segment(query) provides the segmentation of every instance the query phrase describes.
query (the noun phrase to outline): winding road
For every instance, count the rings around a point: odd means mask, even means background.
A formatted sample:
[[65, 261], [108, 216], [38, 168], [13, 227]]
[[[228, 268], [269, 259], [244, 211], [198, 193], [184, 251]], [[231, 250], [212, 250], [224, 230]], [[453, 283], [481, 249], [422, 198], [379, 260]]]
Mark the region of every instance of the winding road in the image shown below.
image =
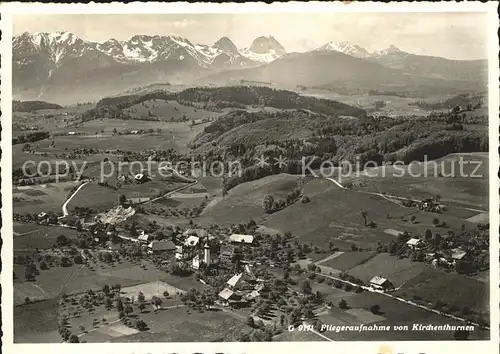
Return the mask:
[[[184, 176], [177, 171], [168, 167], [163, 167], [164, 170], [168, 169], [171, 170], [172, 174], [176, 177], [184, 181], [189, 184], [180, 187], [169, 192], [161, 196], [150, 199], [142, 203], [147, 203], [152, 202], [168, 197], [173, 194], [196, 184], [198, 181], [194, 179]], [[86, 181], [80, 185], [71, 195], [64, 203], [62, 206], [62, 210], [63, 216], [59, 218], [67, 217], [69, 214], [67, 206], [80, 190], [86, 185], [92, 181]]]
[[67, 206], [69, 203], [83, 187], [89, 183], [91, 182], [89, 181], [85, 181], [87, 182], [82, 183], [73, 193], [64, 203], [62, 206], [62, 210], [63, 216], [64, 217], [68, 216], [68, 213]]

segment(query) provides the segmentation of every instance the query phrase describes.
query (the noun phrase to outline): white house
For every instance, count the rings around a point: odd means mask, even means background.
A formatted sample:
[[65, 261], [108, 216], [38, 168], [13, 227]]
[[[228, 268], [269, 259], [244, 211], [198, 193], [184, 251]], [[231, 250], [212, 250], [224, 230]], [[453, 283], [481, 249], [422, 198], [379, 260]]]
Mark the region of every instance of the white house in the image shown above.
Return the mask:
[[248, 244], [252, 244], [254, 240], [254, 236], [250, 235], [236, 234], [232, 234], [229, 238], [230, 242], [235, 243], [241, 243]]
[[419, 247], [420, 247], [421, 241], [420, 239], [415, 238], [411, 238], [410, 240], [405, 243], [410, 247], [410, 248], [415, 249]]
[[145, 174], [141, 173], [134, 175], [134, 180], [138, 183], [143, 183], [147, 181], [148, 179], [148, 178]]
[[185, 240], [184, 245], [186, 246], [190, 246], [194, 247], [195, 246], [199, 243], [200, 239], [199, 237], [195, 236], [190, 236]]
[[138, 240], [142, 242], [147, 243], [148, 239], [149, 239], [149, 235], [144, 232], [143, 230], [139, 236], [138, 235]]
[[460, 248], [456, 248], [451, 250], [451, 257], [454, 262], [455, 262], [464, 258], [467, 254], [467, 252]]

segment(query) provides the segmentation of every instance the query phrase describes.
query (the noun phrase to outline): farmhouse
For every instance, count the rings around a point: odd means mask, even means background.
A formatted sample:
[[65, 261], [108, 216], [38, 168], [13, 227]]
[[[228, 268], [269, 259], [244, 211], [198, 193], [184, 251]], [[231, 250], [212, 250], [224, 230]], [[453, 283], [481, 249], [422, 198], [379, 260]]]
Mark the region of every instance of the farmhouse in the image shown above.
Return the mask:
[[238, 288], [243, 275], [243, 273], [239, 273], [230, 278], [226, 283], [229, 288], [235, 290]]
[[451, 250], [451, 259], [455, 262], [463, 259], [467, 254], [468, 253], [460, 248], [456, 248]]
[[177, 250], [175, 245], [172, 241], [168, 240], [153, 240], [148, 246], [148, 252], [152, 252], [152, 253], [156, 252], [169, 251]]
[[255, 299], [261, 296], [260, 295], [259, 291], [255, 290], [254, 290], [249, 293], [245, 295], [245, 299], [249, 301], [257, 300]]
[[126, 181], [128, 180], [128, 176], [126, 175], [120, 175], [118, 178], [118, 180], [124, 182], [122, 181]]
[[134, 181], [135, 179], [136, 183], [144, 183], [148, 181], [148, 177], [144, 174], [143, 173], [139, 173], [134, 176]]
[[386, 290], [393, 288], [393, 285], [386, 279], [380, 276], [374, 276], [370, 281], [370, 285], [373, 289], [385, 291]]
[[138, 235], [138, 240], [142, 242], [147, 243], [149, 238], [149, 236], [147, 233], [146, 235], [144, 231], [143, 230], [139, 236]]
[[233, 290], [226, 288], [225, 288], [218, 294], [220, 303], [224, 306], [228, 306], [230, 300], [237, 300], [241, 297], [237, 296]]
[[232, 234], [229, 238], [230, 242], [235, 243], [253, 244], [254, 238], [254, 236], [250, 235], [236, 234]]
[[420, 247], [421, 245], [421, 240], [416, 238], [411, 238], [410, 240], [406, 242], [407, 246], [411, 248], [412, 249], [416, 249]]

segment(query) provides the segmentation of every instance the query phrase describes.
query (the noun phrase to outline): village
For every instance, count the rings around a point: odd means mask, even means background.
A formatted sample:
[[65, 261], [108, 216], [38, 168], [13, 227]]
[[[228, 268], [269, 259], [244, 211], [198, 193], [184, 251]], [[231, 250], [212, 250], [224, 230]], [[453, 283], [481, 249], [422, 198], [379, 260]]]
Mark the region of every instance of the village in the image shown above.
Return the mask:
[[[133, 287], [138, 292], [124, 291], [113, 300], [139, 305], [150, 303], [156, 311], [162, 306], [161, 293], [182, 299], [186, 306], [201, 306], [208, 310], [220, 309], [231, 312], [253, 326], [265, 330], [267, 324], [273, 328], [267, 339], [283, 330], [286, 326], [310, 323], [318, 333], [325, 327], [322, 318], [315, 315], [319, 309], [349, 309], [343, 297], [333, 301], [319, 290], [313, 291], [310, 283], [331, 284], [332, 288], [357, 294], [366, 291], [387, 296], [408, 303], [415, 303], [416, 298], [404, 299], [397, 292], [400, 287], [386, 274], [373, 270], [370, 278], [361, 279], [344, 272], [340, 273], [320, 264], [309, 261], [313, 252], [329, 254], [332, 250], [314, 248], [299, 244], [290, 233], [273, 233], [252, 221], [226, 228], [215, 225], [205, 228], [194, 225], [188, 229], [176, 226], [164, 227], [155, 223], [139, 226], [133, 217], [135, 212], [132, 207], [118, 203], [111, 211], [88, 218], [74, 215], [60, 216], [42, 212], [34, 218], [36, 224], [52, 228], [65, 228], [78, 231], [78, 241], [60, 235], [52, 248], [41, 251], [32, 259], [22, 258], [18, 263], [26, 265], [25, 276], [34, 280], [41, 269], [47, 269], [46, 262], [50, 266], [70, 267], [74, 264], [92, 269], [100, 262], [114, 266], [126, 258], [148, 273], [151, 266], [181, 282], [182, 288], [164, 283], [161, 274]], [[412, 236], [407, 232], [398, 234], [397, 239], [385, 246], [379, 245], [377, 253], [386, 253], [397, 259], [409, 258], [411, 262], [426, 263], [434, 268], [468, 274], [477, 264], [478, 254], [487, 253], [489, 243], [480, 244], [474, 249], [462, 249], [460, 238], [451, 233], [442, 236], [429, 230], [424, 235]], [[123, 321], [133, 328], [145, 328], [143, 322], [131, 322], [123, 311], [118, 312]], [[446, 316], [442, 302], [437, 305], [417, 305]], [[471, 317], [469, 322], [487, 326], [479, 317]], [[69, 335], [65, 329], [59, 332], [68, 341]], [[377, 314], [379, 305], [373, 303], [372, 313]], [[470, 315], [470, 310], [458, 309], [461, 314]], [[141, 183], [142, 176], [136, 176], [137, 183]], [[25, 304], [33, 301], [26, 297]]]

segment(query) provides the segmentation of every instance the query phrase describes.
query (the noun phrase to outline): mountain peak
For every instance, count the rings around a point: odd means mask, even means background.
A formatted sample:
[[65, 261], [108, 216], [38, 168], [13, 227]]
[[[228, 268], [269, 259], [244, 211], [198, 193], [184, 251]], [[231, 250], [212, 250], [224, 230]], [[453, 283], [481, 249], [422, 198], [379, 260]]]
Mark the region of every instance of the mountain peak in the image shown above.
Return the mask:
[[214, 47], [223, 51], [223, 52], [238, 53], [238, 50], [234, 43], [227, 37], [221, 37], [216, 43], [215, 41]]
[[373, 56], [381, 56], [398, 53], [405, 53], [395, 46], [391, 44], [390, 46], [382, 50], [374, 52], [372, 55]]
[[398, 52], [402, 51], [400, 49], [395, 46], [391, 44], [389, 47], [384, 50], [385, 51], [388, 53]]
[[361, 58], [365, 58], [369, 56], [369, 52], [365, 49], [357, 45], [354, 45], [346, 41], [331, 41], [316, 49], [318, 51], [335, 51], [339, 52], [356, 57]]
[[260, 36], [253, 41], [249, 49], [252, 52], [258, 54], [267, 54], [273, 52], [280, 56], [287, 53], [284, 48], [273, 36]]

